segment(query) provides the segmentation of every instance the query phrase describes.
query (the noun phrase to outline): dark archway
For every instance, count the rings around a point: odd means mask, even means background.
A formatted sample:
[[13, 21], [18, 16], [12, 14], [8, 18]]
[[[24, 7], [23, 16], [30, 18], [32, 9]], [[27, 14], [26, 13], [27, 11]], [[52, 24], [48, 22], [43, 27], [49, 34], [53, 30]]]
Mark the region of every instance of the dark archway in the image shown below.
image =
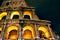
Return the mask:
[[5, 20], [6, 18], [6, 16], [4, 16], [3, 15], [2, 20]]
[[24, 19], [30, 19], [30, 16], [28, 15], [24, 15]]
[[17, 31], [18, 30], [13, 30], [9, 32], [8, 40], [9, 39], [17, 39], [18, 38]]
[[45, 37], [45, 33], [44, 32], [40, 30], [39, 33], [39, 37], [41, 38], [48, 39]]
[[0, 33], [1, 35], [1, 30]]
[[31, 31], [27, 29], [28, 30], [25, 30], [23, 34], [23, 38], [28, 39], [32, 39], [33, 38], [32, 33]]
[[15, 15], [14, 14], [13, 19], [19, 19], [19, 15]]

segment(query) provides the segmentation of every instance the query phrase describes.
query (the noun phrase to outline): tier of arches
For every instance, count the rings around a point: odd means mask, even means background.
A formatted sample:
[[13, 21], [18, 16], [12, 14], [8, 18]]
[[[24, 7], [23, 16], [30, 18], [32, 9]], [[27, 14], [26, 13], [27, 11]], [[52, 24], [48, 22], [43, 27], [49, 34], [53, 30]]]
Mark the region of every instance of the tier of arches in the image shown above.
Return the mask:
[[[19, 18], [21, 15], [21, 13], [18, 11], [12, 11], [9, 18], [12, 19], [19, 19]], [[22, 16], [24, 19], [32, 19], [32, 12], [30, 11], [24, 11], [22, 14]], [[6, 19], [6, 18], [9, 13], [5, 12], [2, 12], [0, 15], [0, 20], [2, 20]]]
[[[18, 39], [19, 35], [19, 33], [20, 27], [16, 26], [10, 26], [6, 29], [5, 34], [5, 39], [8, 39], [6, 40], [11, 39]], [[26, 25], [28, 26], [24, 26], [21, 32], [22, 32], [22, 38], [25, 39], [34, 39], [36, 37], [35, 34], [35, 30], [32, 26]], [[41, 38], [43, 38], [47, 39], [52, 38], [50, 32], [49, 32], [47, 27], [45, 26], [41, 26], [39, 27], [38, 28], [39, 37]]]

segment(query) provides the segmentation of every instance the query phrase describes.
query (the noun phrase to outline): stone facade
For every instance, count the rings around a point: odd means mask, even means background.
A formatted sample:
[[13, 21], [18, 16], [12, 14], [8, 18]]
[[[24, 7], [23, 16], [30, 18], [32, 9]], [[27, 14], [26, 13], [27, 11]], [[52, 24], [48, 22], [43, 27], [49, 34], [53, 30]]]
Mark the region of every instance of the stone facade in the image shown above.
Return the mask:
[[0, 40], [46, 40], [44, 39], [50, 40], [54, 40], [52, 39], [56, 40], [55, 39], [54, 33], [53, 33], [51, 28], [50, 27], [51, 23], [50, 25], [51, 22], [47, 20], [41, 20], [36, 16], [35, 12], [35, 8], [33, 7], [26, 6], [28, 5], [25, 3], [25, 0], [4, 0], [0, 8]]

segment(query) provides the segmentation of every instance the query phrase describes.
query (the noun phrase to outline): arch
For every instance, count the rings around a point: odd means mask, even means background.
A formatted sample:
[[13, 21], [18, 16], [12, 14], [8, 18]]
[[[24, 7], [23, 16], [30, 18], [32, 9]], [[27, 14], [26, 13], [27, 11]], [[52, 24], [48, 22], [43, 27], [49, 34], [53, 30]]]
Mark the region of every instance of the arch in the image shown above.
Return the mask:
[[45, 38], [46, 40], [45, 33], [41, 30], [39, 30], [39, 37], [41, 38]]
[[31, 20], [32, 18], [32, 12], [28, 11], [24, 11], [24, 15], [29, 15], [30, 17]]
[[12, 20], [14, 15], [18, 15], [19, 17], [20, 13], [17, 11], [13, 11], [11, 14], [10, 20], [11, 18]]
[[38, 31], [43, 32], [43, 36], [45, 37], [42, 38], [49, 38], [50, 36], [50, 34], [47, 27], [45, 26], [40, 26], [38, 29]]
[[[8, 39], [10, 34], [12, 33], [15, 32], [13, 30], [17, 31], [18, 33], [19, 28], [16, 26], [11, 26], [9, 27], [8, 27], [5, 34], [5, 38]], [[12, 38], [15, 36], [16, 36], [15, 34]], [[10, 36], [10, 38], [11, 38], [11, 37]], [[12, 32], [12, 31], [13, 31], [13, 32]]]
[[1, 21], [3, 17], [5, 17], [4, 20], [6, 18], [7, 14], [7, 12], [2, 12], [0, 15], [0, 19]]
[[27, 30], [24, 31], [23, 38], [28, 39], [29, 39], [33, 38], [32, 33], [31, 31], [27, 29]]
[[[32, 38], [34, 38], [34, 28], [30, 26], [26, 26], [23, 28], [23, 34], [24, 34], [24, 32], [28, 32], [28, 31], [33, 34], [32, 35], [31, 34]], [[31, 31], [31, 32], [30, 31]], [[26, 38], [26, 37], [25, 37]]]
[[4, 16], [3, 15], [2, 20], [5, 20], [6, 18], [6, 16]]
[[19, 15], [15, 15], [14, 14], [13, 19], [19, 19]]
[[8, 40], [9, 39], [17, 39], [18, 38], [17, 34], [17, 30], [13, 30], [9, 32]]
[[30, 16], [28, 15], [24, 15], [24, 19], [30, 19]]

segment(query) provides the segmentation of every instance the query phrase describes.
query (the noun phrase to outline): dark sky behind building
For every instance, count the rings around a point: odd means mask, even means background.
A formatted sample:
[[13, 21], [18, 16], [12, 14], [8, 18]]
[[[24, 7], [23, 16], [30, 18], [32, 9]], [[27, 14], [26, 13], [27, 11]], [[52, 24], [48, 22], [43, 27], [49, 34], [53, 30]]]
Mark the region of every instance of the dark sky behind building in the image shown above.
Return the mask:
[[[51, 21], [51, 28], [60, 35], [60, 0], [26, 0], [27, 4], [31, 6], [35, 7], [36, 13], [37, 15], [40, 19], [49, 20]], [[3, 0], [0, 0], [0, 4], [1, 4]]]

